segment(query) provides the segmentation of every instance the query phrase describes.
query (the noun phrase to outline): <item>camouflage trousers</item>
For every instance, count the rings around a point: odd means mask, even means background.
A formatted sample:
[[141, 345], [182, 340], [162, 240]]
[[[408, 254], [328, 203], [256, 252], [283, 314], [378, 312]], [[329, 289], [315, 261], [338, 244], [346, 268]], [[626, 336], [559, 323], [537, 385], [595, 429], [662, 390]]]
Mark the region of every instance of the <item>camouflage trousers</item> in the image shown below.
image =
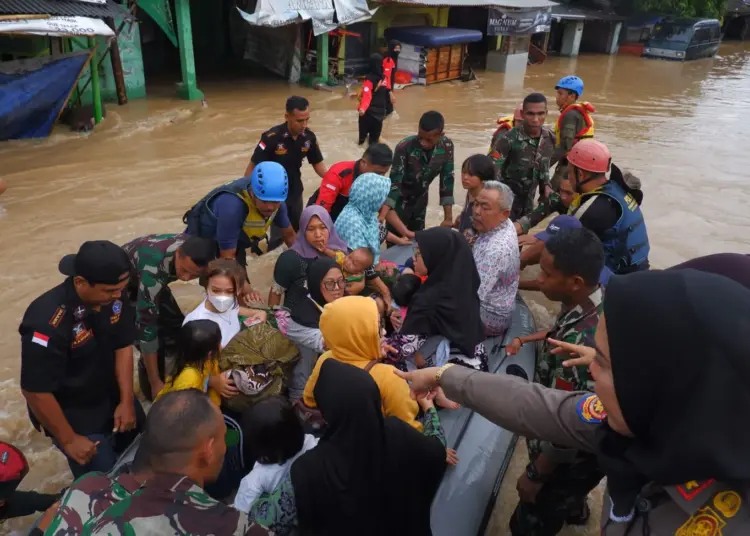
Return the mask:
[[[426, 190], [422, 195], [412, 196], [402, 196], [395, 208], [396, 213], [407, 228], [412, 231], [419, 231], [425, 229], [425, 225], [428, 202], [428, 193]], [[387, 227], [389, 232], [400, 235], [390, 224]]]
[[[509, 528], [513, 536], [554, 536], [561, 530], [568, 519], [575, 520], [585, 519], [587, 510], [586, 499], [591, 490], [598, 485], [604, 475], [599, 466], [596, 455], [578, 452], [573, 463], [559, 465], [550, 475], [537, 496], [534, 504], [519, 502], [510, 519]], [[537, 447], [529, 441], [530, 459], [536, 459]]]

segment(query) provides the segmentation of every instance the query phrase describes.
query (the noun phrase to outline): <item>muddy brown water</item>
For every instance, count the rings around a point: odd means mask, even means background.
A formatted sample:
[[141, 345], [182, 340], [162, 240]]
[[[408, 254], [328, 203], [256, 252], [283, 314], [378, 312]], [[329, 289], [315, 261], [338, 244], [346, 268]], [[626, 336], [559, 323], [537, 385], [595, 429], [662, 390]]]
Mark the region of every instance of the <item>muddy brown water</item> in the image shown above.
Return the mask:
[[[0, 175], [8, 181], [9, 189], [0, 199], [0, 366], [0, 438], [13, 442], [27, 453], [32, 468], [22, 487], [55, 492], [71, 480], [63, 457], [29, 425], [19, 386], [20, 348], [17, 326], [26, 307], [37, 295], [62, 281], [56, 265], [61, 256], [74, 251], [86, 239], [108, 239], [120, 244], [143, 234], [182, 231], [181, 215], [213, 186], [240, 176], [262, 131], [282, 121], [285, 98], [292, 93], [306, 95], [312, 102], [311, 127], [318, 136], [327, 164], [358, 157], [355, 104], [340, 91], [332, 93], [303, 89], [280, 82], [234, 79], [230, 82], [203, 82], [208, 106], [176, 100], [168, 87], [151, 90], [150, 99], [108, 108], [108, 116], [92, 135], [80, 135], [58, 128], [49, 139], [0, 143]], [[645, 194], [644, 209], [652, 247], [652, 264], [663, 267], [702, 254], [729, 251], [750, 252], [748, 207], [750, 203], [748, 139], [750, 135], [750, 44], [724, 44], [716, 58], [685, 63], [673, 63], [622, 56], [583, 56], [576, 59], [554, 58], [539, 66], [530, 66], [523, 81], [495, 73], [479, 73], [478, 81], [443, 83], [428, 87], [411, 87], [397, 93], [397, 114], [385, 123], [383, 140], [392, 145], [414, 132], [421, 112], [436, 108], [446, 116], [446, 131], [456, 144], [456, 167], [470, 154], [486, 152], [496, 116], [510, 113], [528, 91], [541, 91], [553, 100], [554, 84], [563, 75], [574, 73], [586, 80], [585, 99], [596, 105], [596, 137], [609, 145], [616, 163], [641, 177]], [[250, 272], [254, 285], [267, 290], [276, 253], [251, 262]], [[531, 306], [541, 323], [548, 323], [556, 311], [543, 300], [530, 295]], [[302, 168], [308, 197], [320, 181], [310, 166]], [[436, 224], [442, 215], [434, 191], [428, 216]], [[465, 196], [457, 173], [455, 198], [461, 204]], [[20, 528], [29, 519], [14, 522], [9, 527]], [[558, 113], [553, 111], [548, 122], [552, 124]]]

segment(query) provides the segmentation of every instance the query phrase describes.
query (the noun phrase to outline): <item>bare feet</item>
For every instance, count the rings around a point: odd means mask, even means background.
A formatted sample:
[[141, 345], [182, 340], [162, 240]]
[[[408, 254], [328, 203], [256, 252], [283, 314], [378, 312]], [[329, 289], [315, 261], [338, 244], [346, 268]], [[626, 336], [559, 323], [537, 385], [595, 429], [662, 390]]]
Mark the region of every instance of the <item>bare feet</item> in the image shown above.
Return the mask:
[[460, 404], [457, 403], [448, 399], [441, 387], [435, 388], [435, 395], [434, 402], [439, 406], [446, 409], [457, 409], [461, 407]]

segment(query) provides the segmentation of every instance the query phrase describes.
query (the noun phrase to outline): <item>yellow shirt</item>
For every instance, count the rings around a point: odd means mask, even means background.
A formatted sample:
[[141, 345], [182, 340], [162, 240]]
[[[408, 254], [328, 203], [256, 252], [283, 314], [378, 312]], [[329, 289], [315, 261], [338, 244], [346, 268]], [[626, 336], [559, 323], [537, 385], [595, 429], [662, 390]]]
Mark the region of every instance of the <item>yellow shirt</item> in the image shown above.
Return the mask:
[[194, 367], [187, 367], [180, 372], [176, 378], [169, 377], [161, 391], [158, 394], [155, 400], [167, 393], [175, 391], [190, 389], [197, 389], [207, 393], [213, 402], [219, 407], [221, 403], [221, 398], [218, 392], [213, 389], [208, 387], [209, 376], [221, 374], [216, 360], [211, 360], [206, 363], [202, 372]]

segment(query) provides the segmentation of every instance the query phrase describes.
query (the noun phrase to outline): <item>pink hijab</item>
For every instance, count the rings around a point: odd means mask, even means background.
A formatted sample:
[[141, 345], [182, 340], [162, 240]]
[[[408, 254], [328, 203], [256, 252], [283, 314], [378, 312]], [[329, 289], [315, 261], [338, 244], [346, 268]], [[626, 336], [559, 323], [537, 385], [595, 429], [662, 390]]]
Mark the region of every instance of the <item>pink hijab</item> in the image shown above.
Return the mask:
[[333, 250], [346, 252], [348, 248], [347, 244], [337, 233], [329, 213], [322, 206], [316, 205], [312, 205], [305, 208], [301, 214], [299, 229], [294, 243], [290, 248], [299, 254], [301, 258], [310, 259], [316, 259], [320, 254], [306, 239], [305, 232], [310, 220], [313, 216], [317, 216], [323, 223], [329, 231], [329, 238], [327, 247]]

